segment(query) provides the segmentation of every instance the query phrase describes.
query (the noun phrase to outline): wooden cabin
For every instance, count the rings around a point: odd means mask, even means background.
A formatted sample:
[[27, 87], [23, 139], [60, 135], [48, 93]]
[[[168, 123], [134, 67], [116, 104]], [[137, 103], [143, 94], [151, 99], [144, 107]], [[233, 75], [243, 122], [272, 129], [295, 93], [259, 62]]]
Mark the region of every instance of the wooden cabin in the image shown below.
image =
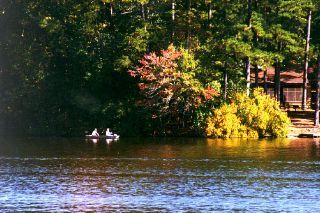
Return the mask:
[[[283, 106], [296, 108], [301, 107], [302, 103], [303, 85], [303, 67], [298, 67], [290, 68], [282, 68], [280, 75], [280, 101]], [[274, 97], [274, 89], [275, 85], [274, 81], [275, 77], [275, 67], [268, 67], [266, 72], [258, 68], [258, 74], [256, 80], [256, 73], [255, 69], [251, 69], [251, 86], [254, 87], [258, 85], [260, 87], [265, 88], [267, 94]], [[307, 105], [310, 106], [311, 98], [311, 87], [308, 82], [307, 93]], [[314, 70], [311, 66], [308, 70], [308, 77], [309, 79]]]

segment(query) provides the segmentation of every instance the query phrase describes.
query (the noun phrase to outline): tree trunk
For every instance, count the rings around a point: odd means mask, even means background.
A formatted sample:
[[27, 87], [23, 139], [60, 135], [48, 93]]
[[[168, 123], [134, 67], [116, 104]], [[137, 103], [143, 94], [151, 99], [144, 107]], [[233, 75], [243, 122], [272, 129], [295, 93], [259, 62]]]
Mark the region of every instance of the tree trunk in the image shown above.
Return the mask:
[[142, 7], [140, 7], [141, 9], [141, 16], [143, 20], [144, 29], [145, 33], [147, 31], [146, 24], [146, 17], [145, 8], [144, 4], [139, 5]]
[[110, 4], [110, 15], [112, 18], [113, 14], [113, 9], [114, 11], [113, 6], [113, 2], [108, 3]]
[[190, 47], [190, 43], [191, 29], [191, 0], [188, 0], [188, 6], [187, 4], [188, 10], [187, 8], [188, 18], [187, 28], [186, 43], [186, 48], [189, 52]]
[[212, 15], [212, 5], [211, 0], [208, 4], [208, 26], [210, 30], [212, 27], [211, 21]]
[[[147, 32], [147, 13], [145, 9], [145, 5], [144, 4], [140, 4], [141, 16], [143, 21], [144, 31]], [[150, 50], [148, 43], [146, 46], [146, 51], [149, 52]]]
[[[247, 92], [247, 96], [251, 95], [250, 94], [250, 70], [251, 64], [250, 59], [248, 56], [246, 59], [246, 80], [247, 86], [246, 84]], [[247, 25], [250, 29], [252, 26], [252, 0], [248, 0], [248, 14], [247, 21]]]
[[[276, 60], [275, 64], [275, 68], [274, 83], [274, 96], [278, 102], [279, 100], [280, 102], [281, 88], [281, 74], [280, 76], [281, 70], [281, 65], [279, 61], [280, 60]], [[277, 52], [280, 53], [282, 48], [282, 43], [278, 41], [277, 44]]]
[[248, 12], [247, 10], [248, 14], [247, 21], [247, 25], [250, 29], [252, 26], [252, 0], [248, 0]]
[[172, 0], [171, 3], [172, 16], [171, 19], [171, 43], [174, 43], [175, 29], [175, 0]]
[[224, 96], [224, 100], [228, 99], [227, 98], [227, 94], [228, 84], [228, 74], [227, 70], [224, 70], [224, 92], [223, 90]]
[[[107, 4], [104, 2], [103, 1], [105, 11], [104, 14], [104, 18], [109, 19], [110, 25], [110, 27], [109, 27], [111, 31], [114, 31], [115, 29], [115, 21], [114, 17], [116, 14], [114, 12], [114, 4], [111, 0], [109, 4]], [[107, 10], [109, 10], [109, 14], [108, 15], [106, 14]]]
[[318, 59], [318, 66], [316, 72], [316, 79], [317, 83], [316, 84], [316, 91], [315, 106], [314, 121], [314, 125], [315, 127], [319, 127], [319, 98], [320, 82], [320, 54], [319, 52]]
[[250, 76], [250, 66], [251, 66], [249, 57], [247, 57], [246, 60], [246, 82], [247, 86], [246, 84], [247, 92], [247, 96], [251, 95], [250, 94], [250, 79], [251, 81]]
[[311, 25], [311, 17], [312, 13], [310, 9], [308, 16], [307, 30], [306, 39], [305, 52], [304, 67], [303, 82], [303, 86], [302, 109], [305, 110], [306, 110], [307, 94], [308, 74], [307, 70], [308, 71], [309, 52], [309, 50], [310, 35]]

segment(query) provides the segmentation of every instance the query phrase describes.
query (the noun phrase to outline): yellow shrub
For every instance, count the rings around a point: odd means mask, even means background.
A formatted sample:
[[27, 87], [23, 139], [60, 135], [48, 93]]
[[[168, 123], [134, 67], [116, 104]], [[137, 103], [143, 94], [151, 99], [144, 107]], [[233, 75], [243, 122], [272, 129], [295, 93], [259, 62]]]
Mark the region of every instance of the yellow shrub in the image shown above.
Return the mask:
[[287, 116], [286, 112], [281, 111], [279, 104], [276, 100], [267, 95], [263, 94], [263, 89], [255, 89], [251, 97], [247, 97], [245, 93], [240, 93], [236, 94], [232, 104], [226, 104], [215, 110], [213, 116], [207, 119], [207, 127], [206, 131], [208, 136], [221, 137], [262, 137], [266, 135], [269, 135], [277, 137], [282, 137], [286, 136], [290, 124], [290, 120]]
[[207, 123], [207, 127], [206, 132], [208, 136], [220, 137], [224, 137], [239, 136], [239, 132], [240, 126], [241, 124], [239, 119], [236, 115], [237, 110], [234, 104], [229, 104], [231, 105], [224, 105], [220, 108], [215, 110], [214, 112], [214, 116], [208, 118]]

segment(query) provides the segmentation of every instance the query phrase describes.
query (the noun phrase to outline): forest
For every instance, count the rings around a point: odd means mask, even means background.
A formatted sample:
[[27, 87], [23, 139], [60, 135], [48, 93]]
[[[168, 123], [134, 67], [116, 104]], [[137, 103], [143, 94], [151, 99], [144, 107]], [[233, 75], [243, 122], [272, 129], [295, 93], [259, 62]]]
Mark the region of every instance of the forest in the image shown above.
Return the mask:
[[[213, 111], [235, 101], [249, 102], [239, 93], [254, 94], [255, 103], [262, 99], [253, 90], [254, 82], [250, 82], [250, 73], [258, 69], [266, 70], [270, 66], [275, 66], [275, 81], [274, 92], [275, 100], [279, 100], [279, 76], [283, 69], [290, 66], [302, 66], [304, 74], [304, 87], [307, 83], [307, 67], [318, 67], [320, 51], [320, 0], [183, 0], [33, 0], [0, 0], [0, 134], [34, 135], [43, 136], [78, 136], [95, 128], [110, 128], [114, 131], [126, 136], [149, 135], [165, 136], [196, 135], [205, 135], [213, 121]], [[265, 134], [264, 130], [257, 130], [257, 134]], [[281, 110], [272, 104], [272, 109]], [[263, 104], [268, 104], [269, 100], [264, 100]], [[302, 100], [303, 108], [307, 101]]]

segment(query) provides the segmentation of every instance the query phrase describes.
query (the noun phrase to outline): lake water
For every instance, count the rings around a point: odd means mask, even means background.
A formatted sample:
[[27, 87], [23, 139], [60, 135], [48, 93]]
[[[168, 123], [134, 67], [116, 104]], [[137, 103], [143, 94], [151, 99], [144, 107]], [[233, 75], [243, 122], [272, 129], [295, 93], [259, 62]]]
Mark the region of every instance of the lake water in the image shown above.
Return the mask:
[[0, 212], [82, 212], [86, 211], [109, 212], [268, 212], [320, 212], [320, 142], [312, 139], [282, 140], [229, 140], [177, 138], [163, 139], [151, 139], [125, 138], [118, 141], [108, 143], [102, 139], [96, 143], [82, 139], [40, 138], [28, 138], [20, 139], [0, 138]]

